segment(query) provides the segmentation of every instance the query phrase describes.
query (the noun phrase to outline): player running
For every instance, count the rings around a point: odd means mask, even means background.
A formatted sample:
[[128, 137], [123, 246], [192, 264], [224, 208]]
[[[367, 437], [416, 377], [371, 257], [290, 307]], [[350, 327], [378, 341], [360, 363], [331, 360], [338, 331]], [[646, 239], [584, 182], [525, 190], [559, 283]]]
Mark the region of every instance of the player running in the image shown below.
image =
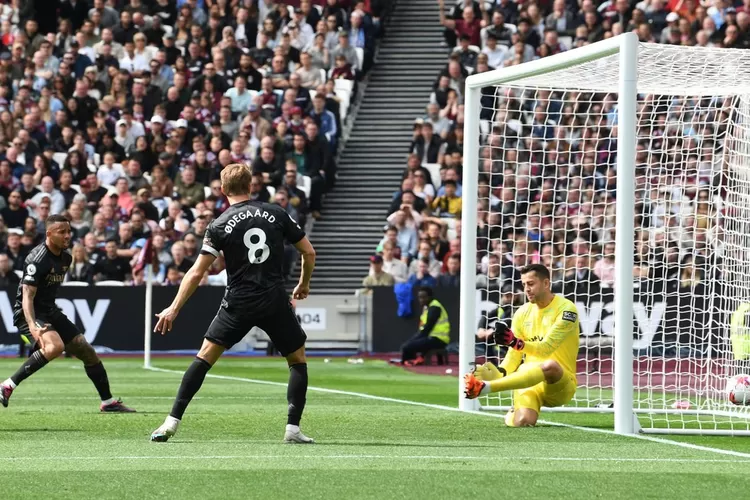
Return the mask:
[[42, 368], [65, 351], [75, 356], [83, 362], [86, 373], [96, 388], [101, 399], [100, 412], [136, 412], [111, 395], [107, 373], [93, 348], [75, 326], [55, 304], [56, 294], [72, 261], [71, 255], [65, 250], [70, 246], [72, 235], [69, 219], [61, 215], [52, 215], [45, 220], [46, 236], [45, 242], [34, 248], [25, 260], [23, 278], [19, 286], [13, 312], [14, 323], [26, 344], [34, 342], [31, 355], [14, 374], [0, 385], [0, 405], [7, 407], [12, 393], [20, 383]]
[[495, 343], [510, 347], [499, 368], [490, 363], [479, 366], [473, 374], [467, 374], [465, 378], [465, 393], [467, 398], [472, 399], [490, 393], [513, 390], [514, 409], [506, 415], [505, 421], [508, 426], [532, 426], [536, 424], [541, 406], [560, 406], [570, 402], [576, 391], [576, 362], [579, 344], [579, 321], [575, 304], [562, 296], [551, 293], [549, 269], [540, 264], [532, 264], [521, 269], [521, 278], [528, 302], [517, 311], [512, 320], [512, 329], [502, 322], [497, 322], [494, 330], [483, 330], [478, 333], [479, 338], [492, 338]]
[[301, 300], [308, 296], [311, 277], [315, 263], [315, 251], [301, 228], [280, 206], [249, 200], [252, 173], [244, 164], [230, 164], [221, 171], [221, 188], [231, 205], [222, 215], [213, 221], [206, 232], [199, 257], [185, 276], [171, 305], [159, 313], [155, 330], [165, 334], [171, 330], [174, 320], [220, 252], [224, 252], [228, 277], [226, 291], [216, 316], [209, 327], [199, 353], [184, 375], [171, 411], [163, 424], [151, 434], [151, 441], [165, 442], [175, 434], [188, 404], [201, 387], [207, 373], [225, 351], [235, 345], [255, 326], [265, 331], [277, 349], [286, 358], [290, 371], [287, 393], [288, 405], [288, 418], [284, 439], [287, 443], [313, 443], [313, 439], [301, 434], [299, 425], [306, 400], [308, 377], [304, 346], [306, 338], [285, 291], [283, 265], [285, 239], [296, 247], [302, 258], [302, 270], [299, 282], [293, 293], [294, 299]]

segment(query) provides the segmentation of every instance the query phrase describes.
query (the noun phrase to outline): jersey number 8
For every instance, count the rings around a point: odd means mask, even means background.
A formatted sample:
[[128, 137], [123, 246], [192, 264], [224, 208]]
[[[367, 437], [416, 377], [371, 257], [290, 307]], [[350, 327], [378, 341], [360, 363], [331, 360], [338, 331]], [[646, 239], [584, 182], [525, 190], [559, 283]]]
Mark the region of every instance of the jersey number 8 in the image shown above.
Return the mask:
[[[265, 232], [259, 228], [251, 228], [243, 235], [243, 242], [248, 250], [248, 259], [250, 264], [261, 264], [269, 258], [270, 254], [270, 248], [266, 245], [267, 237]], [[253, 242], [253, 236], [257, 237], [257, 241]], [[261, 255], [257, 255], [259, 251]]]

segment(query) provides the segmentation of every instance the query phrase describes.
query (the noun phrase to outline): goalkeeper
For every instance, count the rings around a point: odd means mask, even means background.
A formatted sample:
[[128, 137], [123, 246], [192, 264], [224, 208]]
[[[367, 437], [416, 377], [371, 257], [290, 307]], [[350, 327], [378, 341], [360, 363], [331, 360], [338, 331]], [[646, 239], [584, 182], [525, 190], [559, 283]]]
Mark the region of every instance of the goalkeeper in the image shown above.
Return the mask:
[[541, 406], [560, 406], [570, 402], [576, 391], [576, 362], [579, 344], [579, 321], [575, 304], [562, 296], [551, 293], [549, 269], [540, 264], [532, 264], [521, 269], [521, 279], [528, 302], [517, 311], [513, 318], [511, 329], [504, 322], [497, 322], [494, 330], [479, 331], [478, 336], [509, 347], [507, 354], [498, 368], [487, 362], [465, 377], [465, 396], [471, 399], [490, 393], [513, 390], [514, 407], [505, 418], [506, 426], [532, 426], [536, 424]]

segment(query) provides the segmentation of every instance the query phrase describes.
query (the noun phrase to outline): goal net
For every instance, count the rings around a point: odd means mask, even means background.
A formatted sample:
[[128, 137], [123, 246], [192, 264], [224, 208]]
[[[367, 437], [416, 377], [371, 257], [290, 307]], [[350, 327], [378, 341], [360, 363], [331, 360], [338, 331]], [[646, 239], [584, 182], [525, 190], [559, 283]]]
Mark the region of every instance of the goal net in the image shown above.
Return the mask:
[[[637, 63], [637, 98], [618, 100], [635, 76], [622, 74], [624, 36], [541, 60], [481, 75], [467, 81], [463, 228], [477, 226], [476, 239], [463, 246], [461, 372], [469, 369], [467, 362], [502, 361], [504, 348], [474, 339], [477, 328], [489, 325], [499, 316], [508, 318], [524, 302], [519, 269], [529, 263], [542, 263], [552, 271], [552, 290], [576, 302], [581, 326], [577, 374], [578, 390], [571, 403], [554, 411], [613, 412], [618, 397], [644, 431], [682, 433], [747, 433], [750, 429], [750, 408], [730, 403], [725, 389], [733, 375], [750, 372], [750, 108], [750, 55], [747, 51], [638, 44], [633, 57]], [[499, 392], [479, 400], [482, 409], [504, 410], [513, 406], [512, 394]], [[624, 311], [632, 307], [632, 324], [614, 307], [617, 295]], [[615, 377], [616, 357], [633, 380]], [[466, 293], [473, 282], [474, 294]]]

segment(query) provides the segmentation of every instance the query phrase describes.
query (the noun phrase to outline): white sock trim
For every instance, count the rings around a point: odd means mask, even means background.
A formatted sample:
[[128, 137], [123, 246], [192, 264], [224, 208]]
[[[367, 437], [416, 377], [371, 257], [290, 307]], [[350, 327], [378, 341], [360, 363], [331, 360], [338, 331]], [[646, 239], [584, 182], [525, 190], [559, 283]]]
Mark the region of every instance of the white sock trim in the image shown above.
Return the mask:
[[300, 427], [296, 425], [288, 424], [286, 426], [286, 431], [296, 433], [300, 432]]
[[9, 378], [2, 383], [2, 385], [5, 385], [11, 388], [11, 389], [15, 389], [17, 387], [15, 383]]
[[102, 400], [102, 405], [109, 405], [115, 402], [116, 401], [114, 398], [110, 398], [106, 400]]
[[171, 428], [175, 428], [179, 425], [180, 421], [180, 420], [176, 418], [171, 416], [167, 416], [165, 420], [165, 425], [167, 425]]

